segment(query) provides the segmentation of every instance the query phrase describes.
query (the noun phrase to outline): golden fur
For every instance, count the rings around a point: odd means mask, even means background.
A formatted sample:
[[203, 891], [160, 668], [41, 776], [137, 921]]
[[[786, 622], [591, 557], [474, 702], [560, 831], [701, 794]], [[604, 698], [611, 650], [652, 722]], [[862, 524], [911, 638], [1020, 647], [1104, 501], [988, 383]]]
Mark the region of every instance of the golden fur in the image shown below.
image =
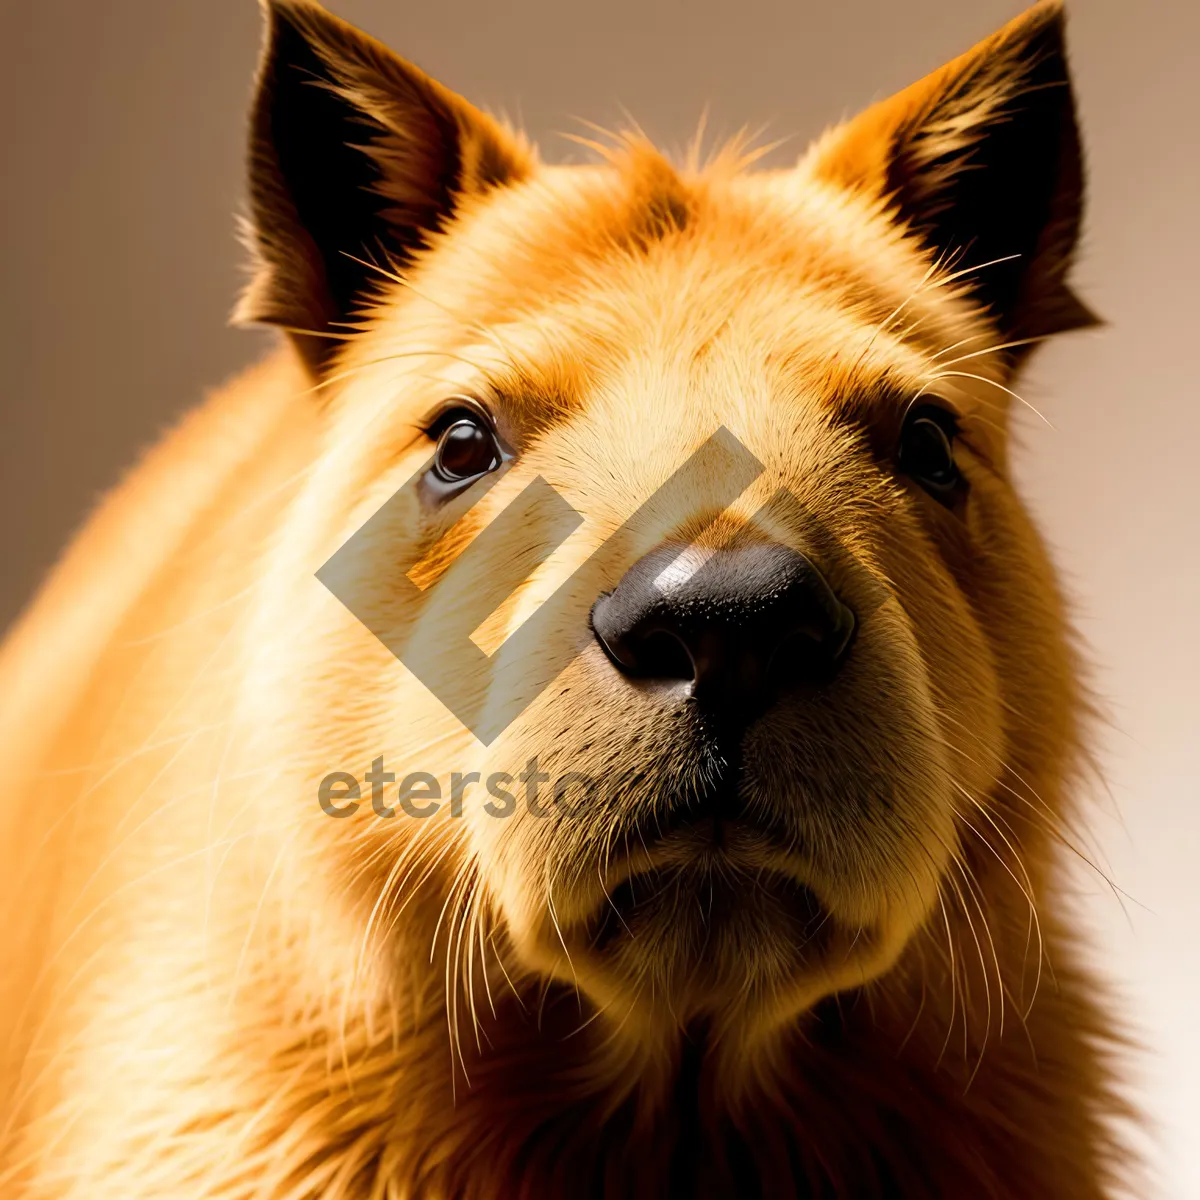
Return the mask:
[[[1124, 1167], [1114, 1133], [1113, 1028], [1080, 957], [1056, 883], [1070, 835], [1084, 705], [1060, 596], [1043, 548], [1009, 481], [1007, 445], [1016, 369], [1033, 341], [1089, 320], [1064, 282], [1079, 222], [1078, 145], [1061, 67], [1061, 12], [1043, 3], [943, 70], [823, 137], [793, 170], [757, 171], [735, 151], [675, 166], [637, 138], [620, 139], [595, 167], [546, 167], [523, 141], [306, 0], [274, 0], [252, 144], [254, 278], [239, 315], [290, 329], [286, 344], [189, 415], [101, 506], [7, 643], [0, 664], [0, 749], [8, 786], [0, 810], [0, 894], [6, 915], [0, 997], [3, 1195], [26, 1200], [208, 1196], [231, 1200], [608, 1196], [1097, 1197], [1113, 1195]], [[368, 610], [414, 640], [443, 638], [473, 586], [453, 572], [454, 555], [540, 475], [585, 518], [475, 635], [493, 650], [715, 430], [726, 426], [766, 470], [727, 508], [698, 486], [682, 532], [703, 548], [740, 538], [804, 538], [784, 507], [746, 523], [782, 487], [850, 552], [858, 568], [831, 580], [853, 604], [868, 576], [889, 598], [861, 627], [843, 676], [820, 705], [792, 706], [748, 736], [751, 801], [785, 799], [805, 884], [825, 911], [824, 929], [798, 954], [761, 872], [778, 865], [752, 847], [712, 868], [740, 881], [737, 920], [696, 919], [697, 896], [661, 898], [608, 954], [589, 936], [608, 895], [634, 873], [706, 850], [670, 843], [643, 850], [628, 832], [659, 803], [652, 788], [631, 782], [601, 812], [490, 817], [468, 790], [462, 817], [329, 819], [315, 802], [321, 777], [384, 757], [395, 774], [542, 769], [610, 777], [639, 766], [686, 782], [699, 771], [685, 729], [653, 693], [631, 687], [591, 643], [498, 739], [483, 747], [313, 576], [429, 458], [428, 413], [456, 393], [493, 405], [518, 456], [511, 469], [449, 534], [411, 505], [358, 545], [349, 571]], [[1019, 263], [972, 258], [974, 243], [932, 244], [926, 231], [980, 198], [957, 188], [997, 124], [1042, 92], [1055, 95], [1053, 163]], [[387, 223], [389, 243], [341, 248], [326, 205], [327, 163], [314, 191], [285, 121], [308, 104], [347, 107], [372, 135], [338, 171], [373, 170], [352, 219]], [[931, 394], [958, 411], [968, 500], [952, 512], [899, 475], [890, 459], [906, 403]], [[604, 586], [678, 528], [652, 515], [611, 547]], [[426, 552], [416, 576], [432, 600], [395, 610], [397, 571]], [[509, 555], [535, 555], [542, 535], [536, 512]], [[547, 627], [540, 653], [579, 636], [564, 624]], [[301, 54], [307, 92], [284, 69]]]

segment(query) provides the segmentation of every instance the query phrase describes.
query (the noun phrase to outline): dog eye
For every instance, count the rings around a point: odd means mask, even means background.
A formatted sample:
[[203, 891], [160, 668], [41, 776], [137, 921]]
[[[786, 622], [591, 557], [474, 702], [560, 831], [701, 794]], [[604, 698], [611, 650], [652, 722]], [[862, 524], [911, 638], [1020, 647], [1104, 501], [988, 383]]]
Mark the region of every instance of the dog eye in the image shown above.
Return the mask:
[[438, 439], [432, 468], [435, 475], [444, 483], [456, 483], [468, 480], [491, 471], [500, 465], [502, 454], [495, 433], [481, 416], [465, 410], [458, 410], [444, 423]]
[[922, 405], [913, 409], [906, 417], [901, 433], [897, 456], [899, 469], [916, 481], [927, 491], [943, 502], [947, 502], [964, 484], [955, 459], [954, 442], [958, 430], [956, 417], [945, 409], [932, 405]]

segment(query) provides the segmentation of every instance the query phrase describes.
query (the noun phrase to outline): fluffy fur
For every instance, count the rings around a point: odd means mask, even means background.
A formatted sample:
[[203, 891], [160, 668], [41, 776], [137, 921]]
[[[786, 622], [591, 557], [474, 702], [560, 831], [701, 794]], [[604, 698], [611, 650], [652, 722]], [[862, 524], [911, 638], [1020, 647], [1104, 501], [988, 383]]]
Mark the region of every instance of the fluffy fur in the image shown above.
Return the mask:
[[[1091, 320], [1065, 283], [1081, 208], [1081, 172], [1058, 7], [1043, 3], [952, 64], [820, 139], [793, 170], [759, 171], [735, 150], [676, 166], [635, 137], [602, 148], [597, 166], [547, 167], [521, 139], [308, 0], [273, 0], [250, 149], [254, 277], [238, 314], [289, 330], [277, 352], [201, 405], [105, 500], [6, 645], [0, 665], [0, 748], [9, 786], [0, 805], [2, 1192], [25, 1200], [204, 1196], [232, 1200], [620, 1197], [1111, 1197], [1126, 1167], [1115, 1134], [1114, 1028], [1080, 956], [1057, 880], [1072, 845], [1084, 699], [1053, 570], [1007, 473], [1016, 370], [1034, 341]], [[619, 676], [586, 631], [586, 609], [558, 609], [522, 667], [532, 675], [569, 645], [584, 649], [497, 739], [483, 747], [313, 576], [430, 457], [429, 416], [455, 394], [488, 406], [516, 457], [510, 470], [456, 523], [416, 498], [373, 524], [343, 567], [371, 624], [413, 644], [441, 645], [482, 580], [517, 560], [531, 570], [475, 633], [491, 652], [598, 550], [589, 600], [668, 536], [706, 548], [763, 537], [845, 549], [824, 567], [851, 607], [882, 588], [835, 687], [778, 705], [746, 734], [744, 799], [784, 824], [789, 853], [734, 839], [723, 851], [687, 835], [641, 847], [640, 831], [708, 770], [695, 714]], [[426, 820], [357, 813], [331, 820], [316, 803], [320, 778], [335, 770], [363, 776], [378, 756], [395, 775], [577, 770], [617, 782], [600, 806], [489, 817], [478, 788]], [[940, 505], [896, 469], [895, 445], [907, 405], [933, 395], [959, 414], [963, 502]], [[624, 520], [722, 425], [761, 461], [764, 473], [728, 507], [697, 484], [683, 510]], [[548, 558], [542, 509], [465, 579], [455, 557], [540, 475], [585, 518]], [[822, 920], [800, 929], [779, 892], [778, 872], [801, 879]], [[617, 890], [641, 882], [612, 938], [595, 936]], [[486, 707], [496, 685], [485, 670], [457, 684]], [[414, 560], [422, 599], [397, 605], [399, 577]]]

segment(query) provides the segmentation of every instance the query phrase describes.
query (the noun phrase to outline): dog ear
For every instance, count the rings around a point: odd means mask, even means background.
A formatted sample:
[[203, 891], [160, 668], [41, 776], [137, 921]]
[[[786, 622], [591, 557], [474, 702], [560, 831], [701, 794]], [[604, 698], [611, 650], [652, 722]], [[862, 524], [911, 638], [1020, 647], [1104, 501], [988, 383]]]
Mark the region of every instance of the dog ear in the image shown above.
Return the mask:
[[528, 175], [534, 154], [521, 138], [311, 0], [264, 0], [267, 31], [252, 113], [249, 150], [250, 242], [255, 260], [254, 275], [235, 312], [234, 320], [275, 324], [289, 329], [313, 370], [320, 370], [330, 351], [344, 327], [384, 279], [369, 263], [387, 269], [403, 268], [446, 225], [464, 199]]
[[812, 149], [807, 165], [822, 178], [876, 196], [930, 255], [948, 269], [987, 311], [1007, 340], [1031, 339], [1099, 323], [1067, 285], [1066, 278], [1078, 236], [1083, 200], [1083, 169], [1072, 91], [1065, 55], [1063, 11], [1058, 0], [1035, 5], [961, 57], [825, 135]]

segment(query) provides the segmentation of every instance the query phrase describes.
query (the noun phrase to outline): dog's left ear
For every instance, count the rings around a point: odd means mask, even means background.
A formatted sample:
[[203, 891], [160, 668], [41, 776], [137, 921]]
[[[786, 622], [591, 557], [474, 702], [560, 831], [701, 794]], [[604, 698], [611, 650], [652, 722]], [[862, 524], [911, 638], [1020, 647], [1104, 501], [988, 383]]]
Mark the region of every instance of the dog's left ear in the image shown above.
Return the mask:
[[349, 322], [384, 278], [379, 268], [403, 269], [459, 212], [466, 201], [529, 175], [535, 156], [524, 140], [371, 38], [309, 0], [262, 0], [267, 28], [251, 122], [249, 164], [251, 211], [250, 240], [255, 257], [255, 273], [234, 314], [234, 320], [275, 324], [288, 329], [313, 370], [319, 372]]
[[1066, 277], [1078, 236], [1083, 201], [1083, 173], [1072, 91], [1064, 50], [1064, 22], [1060, 0], [1049, 0], [1030, 9], [961, 57], [825, 135], [814, 147], [806, 165], [823, 179], [876, 196], [950, 272], [961, 271], [961, 283], [987, 311], [1006, 340], [1035, 339], [1098, 322], [1067, 285]]

